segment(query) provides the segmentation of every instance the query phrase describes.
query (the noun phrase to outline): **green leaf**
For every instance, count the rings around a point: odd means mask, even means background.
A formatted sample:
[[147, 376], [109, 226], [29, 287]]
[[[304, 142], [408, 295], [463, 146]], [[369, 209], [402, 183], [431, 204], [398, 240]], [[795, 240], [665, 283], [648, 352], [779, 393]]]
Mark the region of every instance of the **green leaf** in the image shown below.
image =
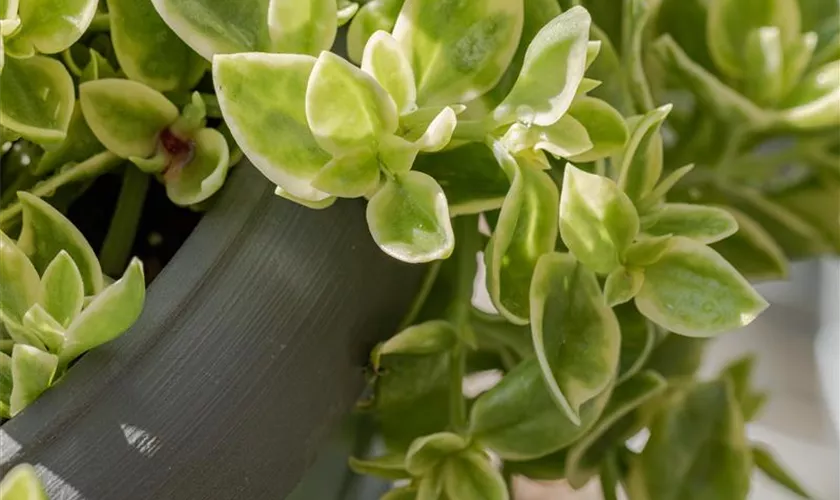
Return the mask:
[[617, 383], [622, 383], [640, 371], [647, 362], [657, 341], [657, 334], [655, 325], [639, 313], [633, 304], [627, 303], [615, 307], [614, 311], [619, 322], [621, 334], [621, 342]]
[[440, 474], [440, 469], [436, 469], [431, 474], [427, 475], [420, 479], [417, 490], [416, 500], [443, 500], [446, 498], [443, 494], [443, 478]]
[[5, 475], [0, 483], [0, 497], [10, 500], [48, 500], [48, 496], [44, 490], [34, 468], [28, 464], [19, 464], [13, 468]]
[[769, 112], [760, 108], [736, 91], [724, 84], [713, 74], [692, 60], [674, 41], [670, 36], [665, 35], [656, 41], [654, 48], [658, 56], [675, 78], [681, 81], [714, 116], [727, 123], [741, 123], [757, 127], [765, 126], [772, 121], [773, 117]]
[[618, 166], [619, 175], [618, 186], [635, 202], [639, 202], [654, 189], [661, 175], [663, 159], [662, 142], [659, 129], [672, 108], [669, 104], [655, 109], [640, 117], [634, 117], [629, 120], [630, 135], [626, 148], [613, 158], [613, 164]]
[[643, 267], [651, 265], [655, 263], [665, 254], [671, 243], [671, 235], [651, 237], [644, 236], [635, 241], [627, 250], [624, 255], [625, 262], [629, 265]]
[[461, 436], [448, 432], [443, 432], [421, 437], [413, 441], [406, 454], [405, 461], [406, 468], [413, 476], [424, 476], [443, 461], [467, 448], [468, 442]]
[[784, 101], [783, 105], [787, 108], [781, 113], [785, 122], [798, 128], [807, 129], [834, 127], [840, 125], [840, 60], [836, 60], [817, 69], [803, 78]]
[[66, 250], [61, 250], [50, 263], [44, 271], [41, 283], [40, 301], [46, 311], [53, 318], [63, 327], [67, 327], [72, 319], [81, 311], [84, 301], [84, 284], [81, 272]]
[[678, 203], [669, 203], [664, 205], [658, 213], [655, 224], [644, 231], [647, 233], [656, 236], [674, 235], [687, 237], [701, 243], [710, 244], [724, 239], [738, 232], [738, 224], [735, 218], [724, 209], [710, 206]]
[[79, 39], [87, 29], [95, 14], [98, 4], [98, 0], [25, 0], [20, 2], [18, 14], [21, 22], [21, 28], [12, 36], [19, 47], [34, 47], [39, 53], [52, 54], [60, 52], [68, 48]]
[[74, 85], [69, 73], [59, 61], [44, 56], [36, 56], [26, 59], [8, 58], [0, 73], [0, 93], [4, 94], [0, 106], [0, 126], [43, 146], [52, 148], [57, 146], [65, 139], [75, 102]]
[[171, 164], [163, 176], [167, 194], [170, 200], [181, 206], [193, 205], [206, 200], [221, 188], [226, 178], [230, 161], [228, 145], [223, 135], [215, 129], [202, 128], [192, 137], [193, 151], [191, 156], [186, 163], [180, 163]]
[[589, 13], [583, 7], [574, 7], [554, 19], [542, 28], [530, 44], [526, 53], [521, 72], [511, 91], [493, 113], [493, 119], [501, 125], [517, 121], [528, 124], [547, 126], [556, 122], [568, 111], [585, 71], [587, 46], [591, 20]]
[[80, 84], [80, 104], [85, 118], [92, 131], [103, 145], [112, 152], [124, 158], [134, 157], [147, 158], [154, 154], [158, 145], [158, 137], [161, 131], [173, 124], [179, 115], [178, 109], [165, 96], [142, 83], [119, 79], [101, 79]]
[[654, 102], [648, 82], [644, 62], [643, 44], [648, 23], [655, 10], [654, 3], [648, 0], [623, 0], [622, 39], [622, 68], [628, 82], [628, 90], [636, 103], [636, 108], [643, 112], [650, 112], [654, 107]]
[[23, 318], [22, 324], [22, 328], [26, 329], [29, 333], [35, 335], [44, 346], [47, 351], [57, 354], [61, 349], [64, 339], [64, 327], [60, 324], [39, 304], [34, 304], [26, 313]]
[[351, 21], [360, 8], [359, 4], [348, 0], [338, 0], [337, 5], [337, 24], [339, 28]]
[[488, 314], [473, 308], [471, 311], [469, 327], [475, 334], [479, 344], [488, 343], [504, 346], [509, 349], [521, 359], [531, 357], [534, 353], [529, 326], [519, 325], [514, 325], [501, 316]]
[[360, 197], [375, 190], [379, 184], [380, 176], [379, 163], [374, 151], [367, 149], [360, 149], [334, 158], [327, 163], [313, 180], [312, 184], [314, 188], [338, 197], [351, 198]]
[[367, 221], [374, 239], [383, 251], [396, 259], [410, 263], [420, 263], [450, 257], [454, 247], [454, 239], [446, 199], [441, 188], [434, 179], [420, 172], [409, 172], [401, 176], [390, 180], [371, 198], [367, 208]]
[[416, 500], [417, 496], [417, 492], [415, 488], [411, 486], [406, 486], [402, 487], [398, 487], [390, 490], [380, 497], [380, 500]]
[[381, 356], [400, 354], [407, 355], [424, 355], [448, 352], [458, 342], [458, 335], [454, 328], [449, 322], [442, 320], [432, 320], [409, 327], [397, 334], [374, 350], [372, 357], [373, 368], [378, 368]]
[[337, 4], [335, 0], [270, 0], [268, 4], [268, 14], [267, 23], [271, 51], [281, 53], [292, 53], [316, 55], [331, 48], [336, 37], [338, 19]]
[[690, 164], [679, 168], [671, 172], [660, 181], [653, 190], [640, 201], [639, 205], [642, 210], [648, 209], [661, 201], [679, 181], [694, 169], [694, 165]]
[[71, 323], [65, 332], [65, 343], [60, 354], [62, 363], [65, 365], [86, 351], [112, 340], [128, 329], [140, 315], [145, 298], [145, 283], [142, 263], [135, 258], [131, 262], [122, 277], [98, 294], [88, 306]]
[[396, 135], [388, 134], [380, 138], [378, 145], [377, 158], [381, 166], [392, 174], [397, 175], [405, 174], [411, 169], [419, 151], [418, 145]]
[[531, 311], [529, 295], [532, 275], [540, 257], [554, 249], [557, 236], [557, 216], [558, 194], [556, 185], [546, 173], [524, 158], [520, 158], [521, 165], [497, 142], [493, 147], [496, 157], [502, 168], [512, 179], [510, 189], [504, 201], [496, 228], [485, 252], [485, 261], [487, 268], [487, 287], [494, 305], [508, 320], [516, 324], [527, 324]]
[[472, 407], [470, 418], [470, 432], [476, 443], [492, 450], [505, 460], [528, 460], [544, 456], [567, 446], [585, 434], [602, 412], [611, 394], [611, 387], [582, 406], [580, 426], [573, 423], [564, 411], [560, 409], [546, 386], [538, 361], [532, 358], [521, 363], [508, 373], [496, 386], [479, 396]]
[[788, 261], [783, 251], [766, 230], [754, 220], [742, 212], [731, 207], [724, 207], [738, 224], [738, 232], [726, 239], [716, 243], [711, 247], [734, 266], [742, 275], [751, 280], [764, 280], [783, 279], [787, 277], [789, 272]]
[[397, 42], [390, 34], [384, 31], [377, 31], [369, 39], [364, 51], [361, 64], [362, 70], [373, 76], [376, 80], [388, 93], [395, 103], [399, 114], [406, 114], [416, 110], [416, 89], [413, 71], [410, 63]]
[[449, 144], [457, 124], [457, 116], [455, 111], [450, 107], [445, 107], [432, 121], [428, 126], [423, 134], [415, 143], [420, 150], [427, 152], [436, 152], [441, 150]]
[[778, 484], [802, 498], [807, 499], [814, 499], [783, 466], [764, 445], [757, 443], [752, 443], [752, 457], [756, 467], [762, 471], [766, 476]]
[[559, 3], [555, 0], [523, 0], [523, 27], [515, 55], [498, 84], [481, 98], [482, 104], [486, 111], [493, 109], [508, 95], [521, 71], [527, 49], [539, 31], [556, 17], [562, 13]]
[[37, 271], [23, 251], [4, 233], [0, 230], [0, 319], [7, 321], [11, 320], [19, 324], [22, 320], [24, 314], [40, 297], [40, 279]]
[[395, 132], [397, 128], [397, 116], [394, 102], [383, 88], [369, 75], [335, 54], [324, 51], [315, 63], [306, 91], [306, 115], [309, 126], [318, 144], [324, 149], [334, 155], [340, 154], [361, 147], [372, 147], [380, 136]]
[[774, 105], [784, 90], [785, 79], [784, 70], [784, 49], [779, 28], [774, 26], [766, 26], [753, 30], [746, 39], [745, 58], [748, 72], [744, 91], [754, 102], [764, 105]]
[[16, 344], [13, 349], [12, 358], [12, 369], [13, 385], [10, 400], [10, 412], [13, 417], [34, 401], [46, 390], [50, 387], [57, 369], [58, 357], [28, 345]]
[[[416, 438], [445, 430], [449, 424], [450, 357], [448, 352], [421, 355], [411, 354], [402, 354], [382, 355], [379, 361], [379, 368], [374, 385], [374, 397], [371, 409], [381, 431], [387, 447], [392, 450], [406, 450]], [[423, 412], [418, 412], [416, 408], [423, 408]]]
[[101, 152], [105, 149], [90, 129], [84, 118], [80, 104], [77, 100], [68, 126], [66, 138], [54, 150], [46, 151], [34, 168], [33, 175], [42, 176], [51, 173], [70, 162], [81, 162]]
[[337, 26], [336, 0], [257, 0], [244, 3], [232, 3], [227, 0], [151, 0], [155, 8], [169, 27], [188, 45], [207, 60], [212, 60], [214, 55], [253, 52], [303, 53], [315, 55], [331, 46], [334, 39]]
[[355, 473], [363, 475], [371, 475], [386, 479], [397, 480], [411, 477], [405, 467], [405, 456], [402, 454], [389, 454], [370, 459], [358, 459], [354, 457], [350, 457], [349, 462], [349, 466]]
[[498, 470], [493, 466], [485, 455], [477, 452], [465, 453], [447, 460], [443, 467], [443, 473], [444, 491], [449, 499], [470, 500], [508, 500], [509, 496], [507, 484]]
[[600, 418], [587, 434], [574, 444], [569, 450], [566, 462], [566, 477], [572, 487], [581, 489], [598, 470], [610, 451], [616, 447], [620, 446], [637, 432], [643, 424], [634, 413], [640, 407], [665, 391], [667, 385], [664, 378], [652, 371], [645, 371], [634, 376], [616, 387], [611, 398]]
[[787, 93], [800, 81], [804, 73], [808, 68], [813, 59], [814, 53], [820, 37], [814, 32], [808, 32], [801, 35], [785, 48], [783, 59], [784, 67], [782, 72], [783, 82], [782, 92]]
[[645, 364], [645, 368], [652, 370], [669, 379], [678, 379], [694, 376], [702, 363], [706, 345], [708, 344], [706, 339], [689, 337], [673, 334], [667, 334], [663, 340], [654, 348]]
[[633, 241], [639, 230], [639, 219], [632, 202], [618, 187], [612, 180], [593, 174], [589, 174], [569, 164], [565, 168], [559, 211], [560, 233], [565, 244], [578, 260], [595, 272], [602, 274], [608, 274], [618, 267], [620, 257]]
[[617, 319], [603, 297], [595, 275], [583, 267], [569, 254], [550, 253], [541, 257], [533, 273], [530, 292], [531, 304], [531, 330], [537, 357], [551, 395], [575, 425], [581, 424], [581, 408], [583, 404], [595, 398], [611, 384], [618, 366], [621, 336]]
[[565, 479], [565, 467], [568, 450], [567, 448], [535, 459], [524, 461], [514, 461], [506, 460], [504, 463], [504, 469], [505, 473], [515, 474], [539, 481], [555, 481]]
[[454, 216], [479, 213], [500, 208], [510, 187], [510, 182], [504, 172], [498, 165], [490, 149], [482, 143], [470, 143], [433, 154], [419, 154], [414, 164], [414, 170], [423, 172], [435, 178], [443, 189], [449, 204], [450, 214]]
[[628, 139], [628, 131], [625, 123], [620, 113], [606, 102], [592, 97], [582, 97], [574, 100], [569, 110], [569, 116], [581, 123], [585, 128], [589, 139], [593, 145], [592, 149], [580, 154], [568, 158], [570, 162], [581, 163], [594, 161], [614, 154], [624, 146]]
[[95, 253], [79, 230], [65, 217], [48, 203], [26, 192], [19, 192], [18, 196], [22, 207], [23, 216], [22, 229], [17, 245], [30, 259], [37, 270], [43, 273], [56, 256], [63, 250], [69, 254], [81, 273], [85, 286], [85, 295], [94, 295], [103, 288], [103, 278], [99, 262]]
[[626, 487], [631, 498], [648, 498], [660, 500], [704, 500], [712, 498], [722, 500], [746, 498], [750, 482], [751, 457], [745, 435], [744, 423], [730, 389], [725, 381], [714, 381], [695, 385], [675, 395], [664, 409], [658, 413], [650, 426], [650, 438], [642, 453], [632, 460]]
[[753, 389], [752, 382], [753, 373], [756, 361], [754, 356], [748, 355], [731, 362], [721, 371], [721, 377], [725, 377], [729, 379], [736, 400], [739, 404], [743, 418], [747, 422], [752, 421], [763, 407], [767, 400], [767, 394]]
[[371, 0], [362, 6], [352, 20], [347, 33], [347, 51], [349, 59], [355, 63], [360, 64], [363, 57], [363, 51], [370, 37], [377, 31], [391, 32], [394, 27], [397, 17], [403, 4], [403, 0]]
[[4, 410], [8, 413], [8, 404], [12, 389], [13, 384], [12, 369], [12, 360], [10, 355], [0, 350], [0, 405], [5, 405], [0, 407], [1, 418], [9, 418], [9, 414], [2, 414]]
[[[622, 73], [621, 63], [614, 45], [606, 33], [594, 23], [591, 27], [590, 37], [601, 42], [601, 49], [598, 57], [589, 68], [586, 73], [588, 77], [604, 83], [592, 91], [592, 97], [602, 99], [625, 115], [630, 115], [634, 113], [634, 107], [628, 86], [627, 79], [616, 77]], [[614, 11], [621, 11], [616, 8], [611, 0], [609, 8]], [[595, 18], [602, 21], [596, 12]], [[590, 5], [590, 13], [593, 11]]]
[[840, 252], [840, 225], [837, 220], [837, 214], [840, 214], [840, 179], [831, 179], [826, 176], [821, 179], [814, 179], [771, 197], [771, 201], [775, 202], [797, 215], [817, 229], [825, 239], [836, 251]]
[[[817, 229], [795, 213], [774, 201], [769, 199], [756, 189], [740, 186], [736, 189], [725, 187], [719, 187], [723, 192], [722, 202], [741, 211], [754, 220], [764, 228], [790, 257], [798, 257], [828, 252], [830, 248], [822, 235]], [[711, 201], [719, 201], [713, 197]]]
[[797, 0], [713, 0], [709, 2], [707, 30], [709, 49], [714, 62], [721, 71], [735, 80], [747, 76], [749, 69], [748, 53], [745, 49], [750, 35], [753, 31], [761, 27], [777, 27], [780, 32], [780, 37], [784, 47], [800, 34], [800, 12]]
[[611, 307], [628, 302], [633, 299], [641, 288], [644, 280], [644, 273], [641, 269], [621, 267], [610, 273], [607, 277], [604, 288], [604, 295], [607, 304]]
[[514, 55], [523, 25], [523, 7], [521, 1], [497, 0], [476, 0], [469, 2], [457, 0], [406, 0], [392, 33], [411, 62], [417, 86], [418, 104], [422, 106], [443, 105], [468, 102], [490, 90], [497, 84]]
[[[0, 3], [0, 20], [12, 20], [17, 18], [17, 14], [19, 6], [19, 0], [2, 0]], [[7, 35], [12, 32], [3, 32], [2, 35]]]
[[564, 115], [555, 123], [546, 127], [516, 123], [511, 126], [503, 137], [502, 142], [509, 151], [515, 154], [528, 149], [544, 150], [556, 157], [571, 158], [592, 150], [593, 144], [585, 127], [570, 115]]
[[185, 44], [162, 20], [150, 1], [122, 0], [107, 0], [110, 25], [110, 31], [116, 57], [123, 72], [132, 80], [138, 81], [158, 91], [186, 90], [193, 88], [207, 69], [206, 61]]
[[292, 197], [316, 203], [328, 199], [330, 195], [312, 187], [311, 183], [322, 167], [330, 160], [330, 156], [321, 149], [310, 131], [306, 119], [305, 92], [316, 59], [303, 55], [271, 54], [237, 54], [215, 57], [213, 69], [214, 83], [224, 119], [237, 143], [248, 158], [260, 172]]
[[734, 268], [712, 249], [687, 238], [675, 237], [667, 251], [658, 262], [646, 268], [644, 284], [635, 299], [636, 305], [645, 316], [669, 330], [686, 336], [709, 337], [747, 325], [769, 305]]

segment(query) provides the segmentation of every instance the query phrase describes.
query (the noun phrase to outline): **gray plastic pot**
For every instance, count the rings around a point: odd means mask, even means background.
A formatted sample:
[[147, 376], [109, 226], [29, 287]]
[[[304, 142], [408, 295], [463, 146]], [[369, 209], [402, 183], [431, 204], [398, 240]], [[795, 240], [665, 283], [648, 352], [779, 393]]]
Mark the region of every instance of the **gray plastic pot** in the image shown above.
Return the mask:
[[52, 500], [168, 500], [283, 499], [294, 488], [327, 437], [353, 405], [365, 385], [363, 369], [370, 347], [393, 331], [409, 307], [422, 279], [423, 267], [403, 265], [383, 254], [372, 242], [365, 223], [363, 202], [345, 200], [322, 212], [305, 209], [274, 196], [272, 187], [248, 164], [236, 168], [222, 196], [149, 289], [145, 310], [136, 325], [121, 338], [84, 356], [59, 383], [26, 410], [0, 428], [0, 475], [19, 462], [36, 464]]

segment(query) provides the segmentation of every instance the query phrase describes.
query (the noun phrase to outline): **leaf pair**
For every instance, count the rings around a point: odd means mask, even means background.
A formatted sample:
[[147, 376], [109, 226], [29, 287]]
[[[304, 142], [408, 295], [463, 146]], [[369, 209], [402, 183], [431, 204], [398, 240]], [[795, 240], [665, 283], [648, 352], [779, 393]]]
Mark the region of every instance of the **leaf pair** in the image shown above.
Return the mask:
[[[428, 175], [410, 171], [419, 149], [436, 150], [448, 142], [454, 127], [454, 112], [445, 108], [416, 144], [396, 135], [399, 119], [394, 96], [406, 111], [413, 110], [412, 83], [384, 71], [383, 61], [399, 61], [400, 52], [384, 32], [371, 40], [365, 53], [364, 66], [389, 86], [390, 94], [371, 75], [330, 53], [324, 52], [317, 58], [299, 55], [242, 54], [216, 57], [214, 64], [214, 74], [221, 107], [232, 134], [247, 156], [264, 175], [277, 184], [285, 196], [312, 206], [327, 206], [335, 196], [348, 197], [371, 196], [368, 212], [368, 221], [375, 240], [390, 255], [408, 262], [422, 262], [448, 257], [454, 244], [445, 196], [439, 185]], [[383, 170], [387, 176], [385, 184], [380, 187], [380, 174]]]
[[161, 93], [139, 82], [119, 79], [102, 79], [83, 83], [80, 87], [80, 106], [85, 119], [96, 138], [110, 151], [123, 158], [129, 159], [147, 173], [161, 174], [169, 197], [175, 203], [183, 206], [196, 204], [207, 199], [220, 189], [227, 175], [230, 159], [228, 145], [222, 134], [216, 130], [204, 127], [204, 103], [196, 94], [192, 102], [185, 107], [183, 114]]
[[405, 455], [388, 455], [368, 460], [351, 459], [350, 465], [356, 472], [373, 474], [390, 479], [398, 478], [412, 478], [411, 484], [394, 490], [382, 498], [401, 498], [429, 500], [442, 498], [472, 500], [505, 500], [509, 498], [507, 487], [500, 473], [490, 462], [485, 453], [469, 447], [469, 443], [463, 438], [455, 434], [443, 432], [420, 437], [412, 443]]
[[493, 120], [498, 127], [512, 124], [505, 134], [503, 141], [511, 152], [516, 153], [526, 149], [544, 150], [555, 156], [581, 162], [592, 161], [606, 156], [624, 144], [627, 134], [623, 121], [617, 111], [603, 101], [583, 95], [584, 72], [597, 55], [601, 42], [589, 42], [590, 18], [586, 9], [576, 7], [552, 19], [532, 39], [525, 52], [520, 72], [510, 91], [493, 112]]
[[53, 380], [71, 361], [84, 352], [113, 339], [127, 329], [138, 317], [144, 300], [145, 288], [142, 266], [138, 260], [133, 261], [122, 278], [103, 289], [103, 278], [95, 254], [76, 228], [56, 210], [43, 201], [26, 193], [20, 193], [23, 210], [23, 227], [18, 245], [0, 232], [0, 273], [3, 277], [3, 298], [0, 302], [0, 318], [16, 343], [9, 361], [11, 388], [7, 399], [10, 415], [16, 414], [33, 401], [52, 384]]
[[[0, 14], [2, 37], [9, 37], [0, 43], [0, 91], [3, 95], [0, 105], [0, 126], [10, 130], [23, 137], [48, 148], [56, 147], [65, 139], [75, 100], [72, 79], [64, 66], [57, 61], [37, 54], [53, 54], [65, 50], [80, 38], [92, 20], [98, 4], [97, 0], [74, 0], [56, 3], [45, 0], [34, 0], [25, 2], [10, 2]], [[4, 58], [3, 53], [11, 57]]]

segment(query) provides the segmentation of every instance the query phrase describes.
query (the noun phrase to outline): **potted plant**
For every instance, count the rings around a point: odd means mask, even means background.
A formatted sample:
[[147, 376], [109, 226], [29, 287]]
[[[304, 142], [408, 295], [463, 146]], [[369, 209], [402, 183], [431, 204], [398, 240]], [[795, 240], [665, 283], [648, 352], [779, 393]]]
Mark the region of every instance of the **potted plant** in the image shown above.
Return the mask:
[[[290, 212], [334, 228], [356, 229], [361, 212], [337, 198], [368, 198], [364, 217], [375, 242], [386, 255], [410, 264], [430, 263], [425, 277], [372, 255], [386, 288], [366, 276], [351, 252], [331, 240], [312, 247], [297, 219], [278, 221], [265, 208], [266, 187], [253, 173], [238, 173], [160, 281], [196, 283], [195, 287], [157, 296], [153, 287], [145, 314], [152, 317], [112, 347], [125, 363], [109, 368], [108, 350], [95, 350], [70, 371], [58, 386], [2, 429], [22, 435], [39, 426], [38, 408], [68, 416], [35, 433], [3, 465], [26, 460], [27, 452], [58, 477], [50, 477], [52, 493], [68, 490], [90, 498], [241, 498], [286, 495], [313, 454], [308, 438], [322, 436], [357, 394], [348, 358], [339, 375], [329, 375], [330, 359], [347, 354], [331, 335], [300, 343], [321, 351], [298, 380], [273, 361], [288, 347], [261, 323], [274, 295], [302, 293], [299, 283], [312, 280], [318, 291], [287, 310], [290, 343], [305, 331], [319, 297], [332, 297], [324, 317], [311, 331], [323, 334], [341, 323], [344, 340], [386, 314], [395, 322], [407, 310], [398, 334], [376, 346], [370, 356], [371, 399], [360, 405], [372, 415], [388, 450], [384, 455], [350, 460], [356, 471], [401, 481], [385, 497], [394, 498], [509, 498], [509, 477], [562, 478], [580, 488], [596, 475], [610, 499], [620, 484], [631, 498], [745, 498], [755, 465], [801, 495], [805, 493], [743, 429], [766, 399], [749, 382], [749, 359], [704, 382], [695, 378], [705, 339], [750, 323], [767, 305], [746, 279], [769, 279], [785, 275], [787, 260], [838, 250], [836, 193], [840, 91], [832, 85], [839, 39], [802, 29], [800, 6], [794, 1], [768, 3], [764, 11], [726, 0], [709, 3], [624, 1], [619, 11], [606, 2], [373, 0], [361, 6], [330, 0], [243, 3], [109, 0], [107, 16], [87, 4], [88, 23], [108, 27], [120, 72], [92, 52], [85, 69], [79, 69], [79, 111], [63, 102], [51, 127], [21, 127], [8, 117], [2, 126], [75, 162], [68, 142], [74, 121], [103, 150], [92, 170], [127, 161], [163, 181], [170, 199], [185, 206], [206, 203], [222, 183], [238, 148], [274, 186], [274, 194], [317, 210], [344, 203], [345, 210]], [[18, 76], [33, 63], [58, 68], [32, 52], [56, 49], [38, 38], [25, 9], [7, 27], [5, 87], [25, 92]], [[81, 470], [142, 467], [131, 481], [107, 473], [80, 471], [62, 459], [81, 443], [103, 441]], [[264, 257], [272, 243], [297, 235], [293, 262], [301, 273], [265, 271], [284, 261], [248, 259], [252, 251]], [[363, 283], [337, 299], [333, 280], [308, 263], [314, 251]], [[491, 369], [503, 374], [499, 383], [477, 396], [464, 397], [465, 375]], [[476, 310], [471, 303], [480, 254], [494, 314]], [[347, 33], [348, 57], [360, 67], [328, 51], [338, 25], [353, 17]], [[311, 387], [347, 381], [346, 390], [316, 399]], [[651, 432], [643, 451], [626, 448], [626, 441], [641, 429]], [[380, 297], [383, 307], [348, 319], [338, 317]], [[243, 286], [272, 287], [252, 302], [241, 298]], [[210, 86], [188, 95], [212, 61]], [[119, 375], [92, 380], [83, 371], [119, 369]], [[276, 412], [290, 417], [289, 427], [274, 427]], [[85, 416], [84, 402], [95, 400], [100, 410]], [[178, 375], [171, 387], [163, 375], [173, 365]], [[83, 399], [64, 391], [78, 381]], [[15, 469], [25, 485], [31, 470]], [[280, 386], [291, 393], [269, 397]]]

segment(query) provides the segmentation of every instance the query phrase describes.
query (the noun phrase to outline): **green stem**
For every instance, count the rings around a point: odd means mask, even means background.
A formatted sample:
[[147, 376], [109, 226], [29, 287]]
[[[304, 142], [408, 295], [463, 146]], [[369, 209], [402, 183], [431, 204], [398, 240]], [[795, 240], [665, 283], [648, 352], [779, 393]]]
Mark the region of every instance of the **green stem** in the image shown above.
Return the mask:
[[78, 77], [82, 75], [83, 70], [78, 66], [73, 57], [71, 50], [68, 48], [61, 53], [63, 62], [68, 69], [73, 75]]
[[99, 13], [94, 16], [92, 21], [89, 26], [88, 31], [93, 32], [110, 32], [110, 17], [108, 13]]
[[136, 235], [151, 178], [133, 165], [127, 165], [123, 177], [119, 198], [105, 239], [100, 254], [100, 260], [103, 272], [110, 276], [119, 276], [125, 270]]
[[485, 142], [488, 132], [488, 127], [486, 121], [474, 120], [467, 120], [465, 121], [458, 121], [452, 137], [452, 141]]
[[453, 430], [457, 433], [462, 433], [466, 431], [467, 425], [467, 421], [466, 402], [463, 395], [463, 380], [465, 376], [466, 366], [466, 353], [464, 343], [460, 339], [450, 353], [450, 382], [449, 386], [450, 412], [450, 424]]
[[[123, 160], [111, 152], [106, 151], [93, 156], [34, 186], [30, 193], [41, 198], [49, 197], [59, 188], [70, 183], [98, 176], [110, 170]], [[20, 215], [22, 208], [20, 202], [15, 202], [0, 212], [0, 229], [4, 229]]]
[[609, 453], [601, 467], [599, 478], [604, 500], [617, 500], [617, 489], [619, 481], [619, 473], [615, 453]]

